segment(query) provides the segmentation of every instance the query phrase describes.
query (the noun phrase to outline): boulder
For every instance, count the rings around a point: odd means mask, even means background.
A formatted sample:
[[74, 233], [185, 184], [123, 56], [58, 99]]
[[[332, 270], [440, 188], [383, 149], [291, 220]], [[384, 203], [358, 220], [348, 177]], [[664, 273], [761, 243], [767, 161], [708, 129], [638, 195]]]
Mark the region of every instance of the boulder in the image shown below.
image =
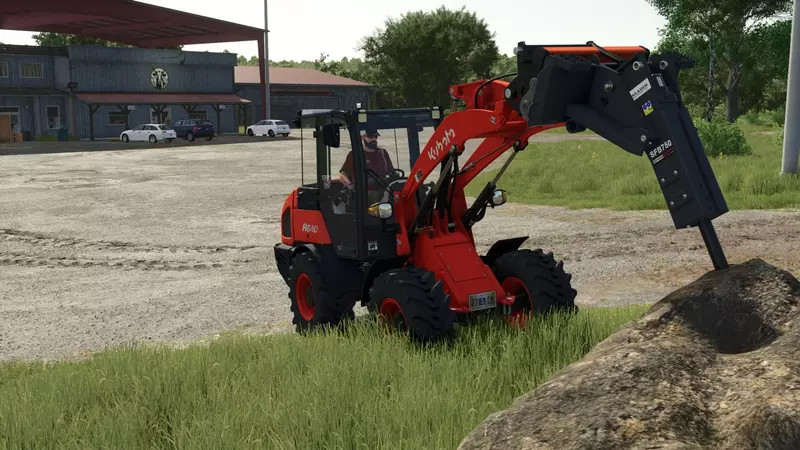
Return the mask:
[[757, 259], [724, 270], [711, 272], [662, 299], [640, 320], [624, 328], [601, 343], [581, 360], [569, 366], [534, 391], [519, 398], [507, 410], [491, 415], [465, 438], [459, 449], [523, 449], [542, 448], [565, 449], [670, 448], [771, 448], [800, 449], [800, 282], [789, 273]]

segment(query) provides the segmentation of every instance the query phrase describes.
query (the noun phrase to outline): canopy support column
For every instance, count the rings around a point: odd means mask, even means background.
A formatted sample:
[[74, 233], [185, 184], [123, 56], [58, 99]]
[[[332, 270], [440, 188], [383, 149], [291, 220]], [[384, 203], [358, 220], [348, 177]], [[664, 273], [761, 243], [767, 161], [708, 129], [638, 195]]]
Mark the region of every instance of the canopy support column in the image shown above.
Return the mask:
[[89, 107], [89, 114], [90, 118], [89, 125], [89, 137], [91, 141], [95, 141], [94, 126], [94, 115], [98, 109], [99, 109], [100, 105], [94, 105], [90, 104]]

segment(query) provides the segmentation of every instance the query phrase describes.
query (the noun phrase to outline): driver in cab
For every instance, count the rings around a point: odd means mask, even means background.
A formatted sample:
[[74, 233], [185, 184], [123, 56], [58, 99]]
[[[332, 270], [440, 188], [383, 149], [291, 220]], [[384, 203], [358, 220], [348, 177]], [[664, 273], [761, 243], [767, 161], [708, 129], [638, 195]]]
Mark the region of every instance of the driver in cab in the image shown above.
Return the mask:
[[[379, 177], [383, 179], [395, 170], [390, 157], [388, 153], [385, 149], [378, 146], [378, 138], [380, 135], [376, 128], [368, 128], [360, 133], [366, 162], [366, 167]], [[355, 180], [354, 174], [355, 169], [352, 150], [347, 156], [345, 161], [340, 171], [340, 180], [345, 186], [350, 187]], [[371, 204], [381, 200], [383, 188], [379, 186], [370, 189], [368, 194]], [[371, 179], [370, 175], [364, 175], [366, 176]], [[374, 183], [367, 183], [370, 185]]]

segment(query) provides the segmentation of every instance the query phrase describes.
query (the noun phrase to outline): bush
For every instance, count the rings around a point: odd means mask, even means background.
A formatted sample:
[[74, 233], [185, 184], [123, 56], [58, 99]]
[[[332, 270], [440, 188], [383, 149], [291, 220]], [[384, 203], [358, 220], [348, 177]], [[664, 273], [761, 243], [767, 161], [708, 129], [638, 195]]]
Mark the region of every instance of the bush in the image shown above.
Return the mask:
[[778, 108], [773, 110], [749, 111], [741, 116], [740, 120], [747, 124], [759, 126], [783, 126], [785, 121], [785, 108]]
[[780, 126], [773, 137], [773, 141], [777, 146], [782, 148], [783, 147], [784, 137], [784, 128]]
[[707, 122], [703, 120], [695, 120], [695, 125], [697, 128], [700, 139], [708, 156], [737, 155], [747, 155], [752, 154], [752, 149], [747, 142], [741, 129], [738, 125], [722, 120], [715, 120], [711, 122]]
[[[687, 108], [691, 117], [695, 120], [701, 120], [705, 119], [705, 115], [707, 107], [705, 104], [688, 104]], [[727, 110], [727, 105], [723, 102], [715, 106], [712, 112], [712, 119], [723, 120], [726, 118]]]

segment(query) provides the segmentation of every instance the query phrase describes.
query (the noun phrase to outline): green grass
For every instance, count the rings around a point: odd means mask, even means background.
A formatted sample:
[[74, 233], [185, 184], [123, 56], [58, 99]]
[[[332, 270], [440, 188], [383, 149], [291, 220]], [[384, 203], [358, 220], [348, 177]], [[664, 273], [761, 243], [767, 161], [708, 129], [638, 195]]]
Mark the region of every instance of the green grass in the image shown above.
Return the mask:
[[574, 317], [558, 316], [530, 323], [525, 332], [500, 324], [483, 324], [464, 329], [450, 347], [443, 345], [425, 348], [409, 343], [403, 336], [389, 335], [365, 318], [338, 334], [254, 336], [224, 336], [205, 345], [195, 345], [180, 350], [154, 347], [107, 350], [84, 362], [0, 364], [0, 448], [169, 448], [415, 448], [453, 448], [490, 413], [507, 408], [513, 399], [547, 380], [553, 373], [577, 359], [625, 323], [642, 316], [647, 305], [618, 308], [587, 308]]
[[[534, 143], [518, 156], [499, 183], [500, 187], [508, 190], [510, 202], [565, 206], [572, 208], [585, 208], [602, 207], [620, 210], [639, 209], [665, 209], [666, 205], [650, 164], [646, 157], [636, 157], [607, 142], [582, 140], [552, 143]], [[744, 125], [747, 141], [753, 147], [753, 154], [746, 156], [726, 156], [709, 158], [729, 207], [735, 209], [800, 208], [800, 177], [780, 175], [781, 149], [770, 135], [759, 134], [771, 128]], [[475, 196], [497, 171], [491, 171], [476, 178], [467, 188], [468, 195]]]

